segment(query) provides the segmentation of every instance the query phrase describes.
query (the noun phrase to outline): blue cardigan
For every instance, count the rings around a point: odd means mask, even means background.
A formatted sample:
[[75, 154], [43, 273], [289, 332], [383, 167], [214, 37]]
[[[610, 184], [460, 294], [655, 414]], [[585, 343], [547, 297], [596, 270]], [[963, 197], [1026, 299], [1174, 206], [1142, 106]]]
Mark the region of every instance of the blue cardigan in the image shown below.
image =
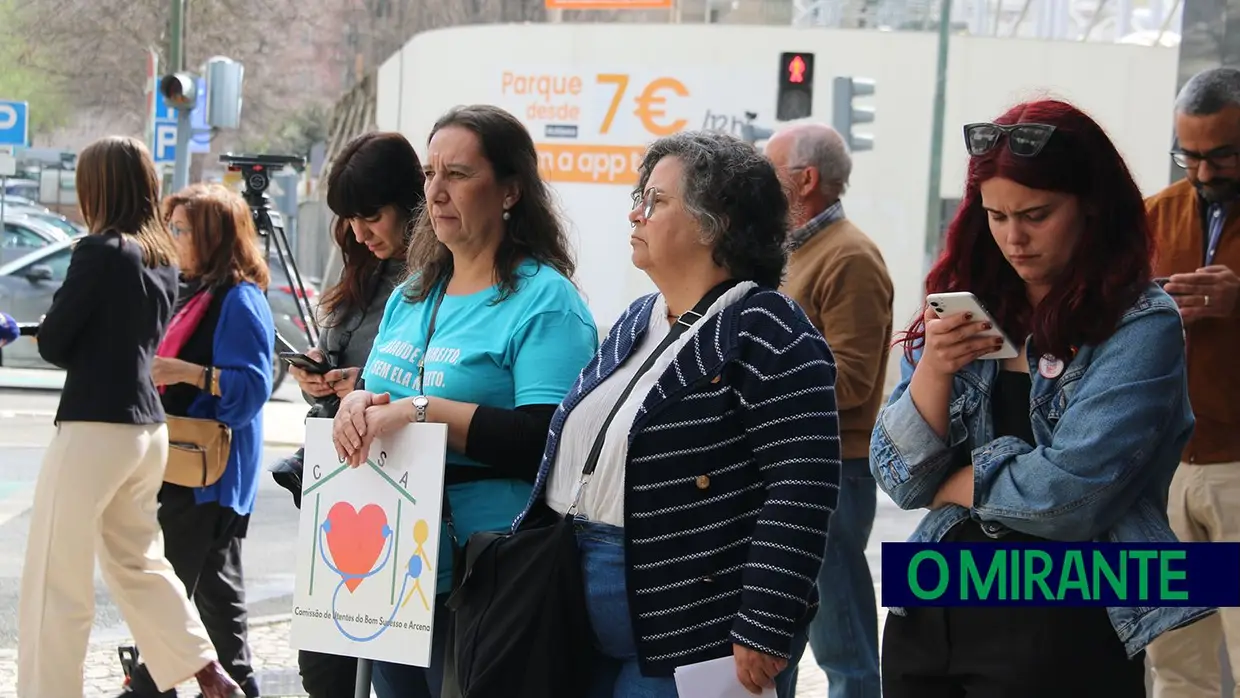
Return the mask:
[[[834, 390], [835, 364], [827, 343], [796, 304], [775, 290], [756, 289], [705, 321], [648, 394], [632, 426], [625, 475], [625, 540], [627, 592], [642, 674], [671, 676], [675, 667], [729, 655], [733, 642], [785, 659], [817, 610], [816, 578], [822, 562], [829, 517], [837, 502], [840, 473], [840, 442]], [[555, 414], [530, 506], [542, 496], [565, 420], [574, 407], [628, 358], [647, 330], [656, 295], [639, 298], [620, 317]]]
[[232, 428], [232, 445], [227, 467], [220, 480], [208, 487], [195, 489], [196, 504], [216, 502], [243, 515], [252, 513], [261, 472], [263, 449], [263, 429], [262, 410], [272, 393], [272, 367], [275, 331], [269, 304], [261, 289], [248, 281], [233, 286], [223, 300], [218, 323], [213, 339], [213, 363], [218, 372], [221, 396], [217, 397], [204, 392], [190, 404], [187, 416], [218, 420]]

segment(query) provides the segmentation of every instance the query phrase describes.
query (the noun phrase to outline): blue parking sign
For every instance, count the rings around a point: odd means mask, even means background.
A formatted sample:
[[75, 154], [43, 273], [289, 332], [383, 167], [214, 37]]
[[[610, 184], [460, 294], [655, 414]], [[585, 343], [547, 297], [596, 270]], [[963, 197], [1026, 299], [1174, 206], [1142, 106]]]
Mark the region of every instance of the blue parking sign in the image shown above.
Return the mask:
[[26, 146], [29, 141], [29, 110], [27, 102], [0, 100], [0, 145]]
[[[176, 155], [176, 132], [177, 112], [167, 104], [156, 82], [155, 91], [155, 101], [154, 150], [152, 154], [156, 163], [174, 162]], [[205, 120], [206, 108], [206, 83], [200, 77], [197, 81], [197, 97], [194, 109], [191, 112], [191, 126], [190, 153], [206, 153], [210, 151], [210, 129]]]

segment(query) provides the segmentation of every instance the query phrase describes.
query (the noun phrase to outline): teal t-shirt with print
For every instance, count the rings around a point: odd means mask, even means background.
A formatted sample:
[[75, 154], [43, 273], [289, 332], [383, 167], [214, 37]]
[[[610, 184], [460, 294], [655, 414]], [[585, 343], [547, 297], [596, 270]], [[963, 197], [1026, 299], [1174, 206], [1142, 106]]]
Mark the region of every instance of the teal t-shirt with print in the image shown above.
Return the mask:
[[[589, 309], [574, 285], [554, 268], [529, 260], [519, 265], [516, 291], [496, 304], [499, 292], [497, 285], [471, 295], [444, 295], [422, 371], [425, 395], [502, 409], [541, 404], [559, 405], [597, 349], [598, 332]], [[426, 341], [431, 315], [440, 292], [438, 288], [423, 301], [412, 304], [404, 298], [408, 282], [397, 287], [389, 298], [364, 373], [365, 391], [390, 394], [393, 401], [418, 394], [418, 366]], [[506, 531], [529, 500], [533, 484], [515, 479], [491, 479], [450, 485], [448, 493], [458, 538], [462, 546], [475, 531]], [[440, 592], [449, 591], [451, 580], [451, 546], [445, 527], [441, 530], [437, 587]], [[450, 449], [446, 458], [451, 467], [489, 467]]]

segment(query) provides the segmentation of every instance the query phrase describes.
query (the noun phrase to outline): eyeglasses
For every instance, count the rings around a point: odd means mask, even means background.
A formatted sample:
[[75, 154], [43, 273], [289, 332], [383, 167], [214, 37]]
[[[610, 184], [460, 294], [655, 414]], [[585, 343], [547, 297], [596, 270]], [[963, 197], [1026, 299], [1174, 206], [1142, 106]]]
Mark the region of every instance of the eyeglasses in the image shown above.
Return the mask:
[[1032, 157], [1038, 155], [1048, 142], [1055, 129], [1052, 125], [1033, 123], [1025, 123], [1009, 125], [990, 123], [973, 123], [964, 126], [964, 137], [969, 155], [975, 157], [983, 155], [995, 149], [998, 145], [1002, 136], [1006, 135], [1009, 150], [1015, 155], [1023, 157]]
[[668, 198], [665, 193], [655, 187], [651, 187], [642, 192], [635, 191], [632, 195], [632, 201], [633, 209], [641, 208], [641, 214], [643, 218], [648, 219], [652, 217], [657, 202], [660, 196]]
[[1184, 169], [1196, 169], [1203, 162], [1208, 163], [1213, 170], [1225, 170], [1240, 165], [1240, 151], [1232, 147], [1224, 147], [1205, 153], [1200, 153], [1177, 148], [1170, 153], [1175, 164]]

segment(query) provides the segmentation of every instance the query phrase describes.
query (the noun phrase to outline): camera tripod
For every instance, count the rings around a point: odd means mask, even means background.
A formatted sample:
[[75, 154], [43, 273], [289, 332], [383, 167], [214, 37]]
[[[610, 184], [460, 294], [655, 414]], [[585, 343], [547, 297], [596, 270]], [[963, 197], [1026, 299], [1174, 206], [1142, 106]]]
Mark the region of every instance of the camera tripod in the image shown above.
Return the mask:
[[[271, 179], [270, 173], [291, 165], [299, 169], [305, 166], [305, 158], [299, 156], [277, 155], [234, 155], [230, 153], [220, 156], [220, 161], [228, 166], [231, 171], [241, 171], [245, 187], [242, 195], [250, 208], [258, 234], [264, 241], [266, 258], [270, 264], [273, 243], [281, 267], [292, 289], [299, 320], [304, 328], [309, 348], [317, 345], [319, 328], [315, 314], [310, 305], [308, 294], [285, 232], [281, 212], [271, 209], [270, 198], [266, 191]], [[276, 337], [277, 351], [298, 352], [277, 330]]]

